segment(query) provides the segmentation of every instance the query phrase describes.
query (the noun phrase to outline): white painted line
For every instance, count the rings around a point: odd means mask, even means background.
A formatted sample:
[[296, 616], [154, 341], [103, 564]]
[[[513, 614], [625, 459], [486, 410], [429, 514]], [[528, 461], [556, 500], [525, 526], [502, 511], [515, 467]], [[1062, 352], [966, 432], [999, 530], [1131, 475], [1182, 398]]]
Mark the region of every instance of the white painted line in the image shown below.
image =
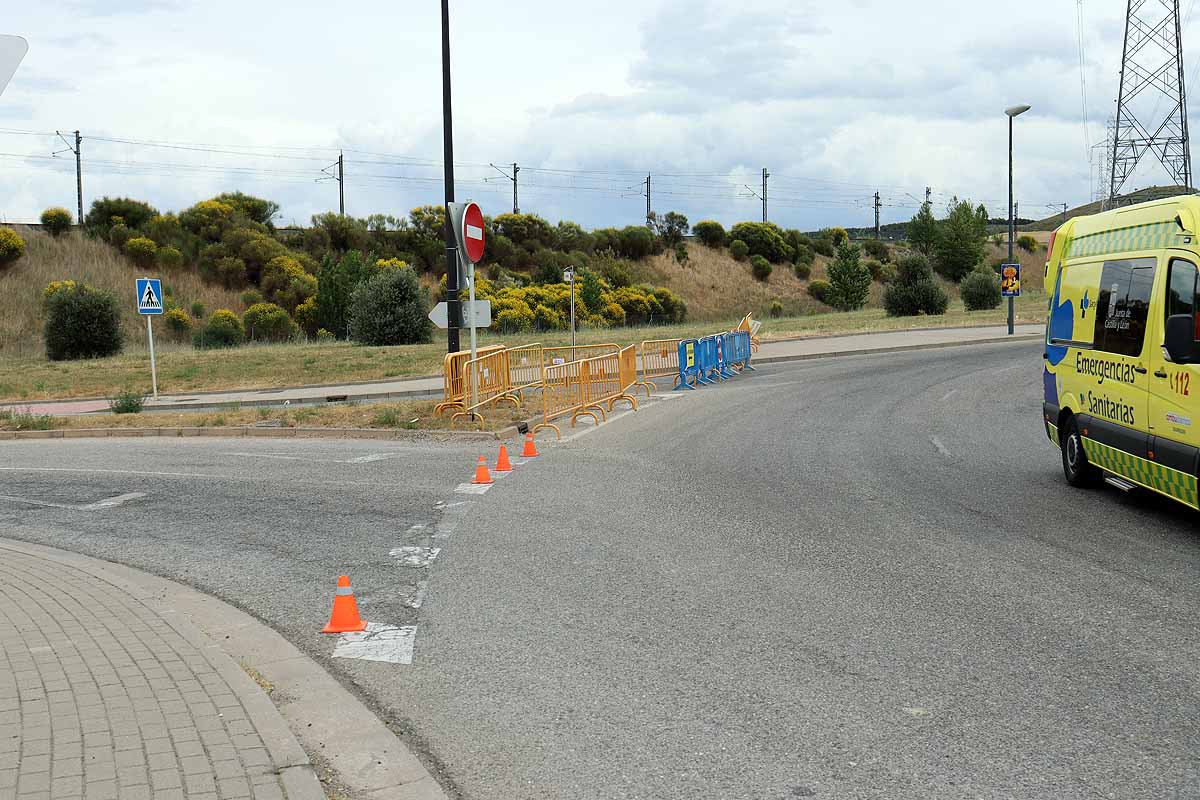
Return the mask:
[[942, 456], [950, 457], [951, 453], [936, 436], [931, 436], [930, 441]]
[[283, 454], [243, 452], [228, 452], [224, 455], [254, 458], [262, 458], [299, 461], [313, 463], [360, 464], [367, 463], [399, 457], [400, 454], [373, 454], [347, 459], [329, 459]]
[[407, 665], [412, 663], [416, 626], [398, 626], [381, 623], [368, 622], [366, 630], [362, 632], [341, 634], [333, 653], [334, 658], [347, 658]]
[[349, 459], [344, 462], [354, 464], [369, 463], [401, 457], [399, 453], [390, 453], [388, 454], [371, 454]]
[[441, 549], [437, 547], [401, 546], [389, 551], [389, 555], [397, 560], [400, 566], [411, 567], [428, 567], [437, 557]]
[[41, 507], [55, 508], [76, 511], [95, 511], [119, 506], [129, 501], [145, 497], [145, 493], [129, 493], [88, 504], [66, 504], [35, 500], [11, 496], [0, 495], [0, 500]]
[[234, 478], [221, 475], [190, 473], [162, 472], [111, 469], [77, 468], [43, 468], [21, 467], [0, 467], [0, 471], [20, 472], [83, 473], [110, 474], [119, 474], [160, 477], [206, 478], [224, 480], [243, 480], [240, 478]]
[[941, 403], [947, 400], [952, 396], [957, 393], [958, 389], [952, 389], [940, 398]]
[[428, 588], [428, 581], [423, 580], [417, 582], [414, 590], [409, 596], [402, 598], [403, 604], [413, 609], [420, 609], [426, 597]]
[[494, 484], [477, 484], [466, 483], [458, 485], [453, 492], [460, 494], [466, 494], [481, 495], [487, 492]]

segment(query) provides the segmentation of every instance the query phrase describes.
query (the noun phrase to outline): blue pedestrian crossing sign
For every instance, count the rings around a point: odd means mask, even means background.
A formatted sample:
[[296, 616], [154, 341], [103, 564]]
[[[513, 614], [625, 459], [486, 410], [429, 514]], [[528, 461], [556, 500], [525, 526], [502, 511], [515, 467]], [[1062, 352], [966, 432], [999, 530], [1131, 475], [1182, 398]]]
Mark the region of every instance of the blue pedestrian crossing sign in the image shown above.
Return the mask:
[[164, 313], [163, 300], [160, 279], [141, 278], [136, 281], [138, 313], [142, 315], [160, 315]]

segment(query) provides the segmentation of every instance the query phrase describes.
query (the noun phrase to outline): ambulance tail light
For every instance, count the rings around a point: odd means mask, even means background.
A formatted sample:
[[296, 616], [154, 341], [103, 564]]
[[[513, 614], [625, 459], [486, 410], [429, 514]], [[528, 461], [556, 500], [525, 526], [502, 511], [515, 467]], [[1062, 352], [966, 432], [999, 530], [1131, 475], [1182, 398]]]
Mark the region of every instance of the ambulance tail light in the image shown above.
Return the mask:
[[1051, 232], [1049, 240], [1047, 247], [1047, 252], [1048, 260], [1052, 257], [1055, 241], [1057, 234], [1057, 229]]

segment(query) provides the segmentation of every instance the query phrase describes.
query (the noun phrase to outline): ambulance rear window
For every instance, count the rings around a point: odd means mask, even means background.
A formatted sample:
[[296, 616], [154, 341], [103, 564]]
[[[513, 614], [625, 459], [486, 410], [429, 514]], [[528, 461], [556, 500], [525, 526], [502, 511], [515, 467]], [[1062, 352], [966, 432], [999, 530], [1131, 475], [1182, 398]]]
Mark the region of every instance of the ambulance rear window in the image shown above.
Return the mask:
[[1106, 261], [1103, 266], [1096, 306], [1094, 341], [1094, 349], [1129, 356], [1140, 356], [1142, 349], [1151, 294], [1156, 258], [1147, 258]]

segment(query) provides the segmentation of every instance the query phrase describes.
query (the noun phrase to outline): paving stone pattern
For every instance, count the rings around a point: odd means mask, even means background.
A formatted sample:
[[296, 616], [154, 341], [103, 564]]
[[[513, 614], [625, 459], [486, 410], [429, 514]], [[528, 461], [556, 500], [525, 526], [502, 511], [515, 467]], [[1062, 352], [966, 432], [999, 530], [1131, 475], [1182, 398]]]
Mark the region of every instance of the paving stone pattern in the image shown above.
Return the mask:
[[276, 768], [238, 697], [198, 647], [179, 634], [154, 608], [103, 580], [53, 561], [3, 550], [0, 560], [0, 800], [277, 800], [286, 796]]

